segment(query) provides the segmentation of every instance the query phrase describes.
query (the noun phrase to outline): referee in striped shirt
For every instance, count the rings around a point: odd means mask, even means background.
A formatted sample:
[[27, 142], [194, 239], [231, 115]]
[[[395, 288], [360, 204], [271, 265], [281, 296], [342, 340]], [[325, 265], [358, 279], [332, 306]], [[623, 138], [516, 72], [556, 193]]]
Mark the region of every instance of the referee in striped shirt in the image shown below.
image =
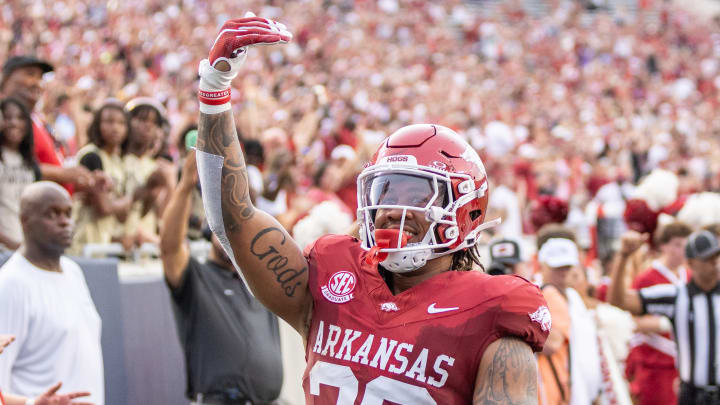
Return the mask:
[[626, 264], [629, 258], [646, 240], [646, 236], [635, 232], [629, 232], [622, 236], [621, 246], [612, 274], [612, 284], [609, 297], [610, 303], [627, 310], [636, 315], [648, 313], [667, 316], [673, 324], [675, 340], [678, 346], [677, 364], [681, 381], [681, 388], [677, 403], [684, 405], [720, 405], [720, 285], [719, 281], [720, 265], [720, 246], [717, 236], [708, 231], [698, 231], [689, 236], [685, 249], [688, 265], [692, 271], [692, 280], [685, 285], [679, 286], [668, 284], [652, 286], [639, 291], [628, 289], [624, 286]]

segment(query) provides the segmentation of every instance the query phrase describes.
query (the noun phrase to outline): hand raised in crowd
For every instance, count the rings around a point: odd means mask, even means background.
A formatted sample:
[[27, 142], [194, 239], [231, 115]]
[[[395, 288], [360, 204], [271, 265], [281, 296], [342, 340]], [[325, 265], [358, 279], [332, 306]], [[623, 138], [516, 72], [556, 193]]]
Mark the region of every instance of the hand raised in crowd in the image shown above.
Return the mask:
[[287, 150], [279, 149], [272, 153], [268, 158], [269, 163], [267, 172], [266, 172], [264, 181], [265, 183], [263, 193], [263, 197], [274, 201], [279, 191], [284, 188], [293, 184], [293, 175], [294, 161], [292, 153]]
[[0, 335], [0, 355], [3, 351], [3, 349], [13, 342], [16, 338], [12, 335]]
[[65, 175], [67, 178], [67, 182], [71, 183], [78, 187], [79, 191], [84, 191], [93, 188], [95, 185], [95, 178], [92, 172], [82, 166], [76, 166], [65, 168]]
[[268, 158], [270, 170], [279, 173], [284, 173], [288, 171], [292, 168], [293, 162], [293, 156], [291, 152], [285, 149], [278, 149], [271, 154]]
[[181, 170], [181, 176], [179, 186], [194, 187], [198, 184], [199, 179], [198, 175], [196, 159], [196, 151], [197, 150], [193, 149], [187, 152], [183, 166]]
[[96, 189], [101, 190], [105, 192], [111, 191], [113, 189], [114, 183], [112, 179], [106, 173], [101, 170], [98, 170], [91, 172], [93, 179], [93, 181]]
[[168, 168], [164, 166], [159, 166], [155, 171], [148, 176], [144, 186], [138, 188], [133, 195], [133, 201], [141, 201], [143, 206], [142, 211], [143, 215], [149, 212], [154, 206], [160, 197], [165, 194], [167, 190], [172, 188], [172, 184], [171, 182]]
[[145, 187], [149, 192], [156, 191], [165, 187], [168, 185], [167, 179], [163, 172], [159, 168], [149, 175], [145, 183]]
[[635, 252], [644, 244], [648, 242], [648, 235], [644, 234], [634, 231], [628, 231], [621, 236], [620, 243], [620, 254], [626, 257], [631, 255]]
[[[111, 192], [114, 184], [113, 180], [104, 172], [100, 170], [89, 171], [92, 187], [87, 186], [79, 187], [82, 191], [85, 191], [83, 198], [86, 205], [92, 205], [93, 199], [97, 198], [97, 195], [102, 193]], [[129, 203], [128, 208], [129, 210]]]
[[73, 402], [74, 399], [89, 396], [90, 392], [74, 392], [66, 394], [57, 394], [57, 391], [62, 387], [62, 382], [58, 382], [43, 394], [35, 399], [34, 405], [67, 405], [71, 404], [78, 405], [94, 405], [89, 402]]

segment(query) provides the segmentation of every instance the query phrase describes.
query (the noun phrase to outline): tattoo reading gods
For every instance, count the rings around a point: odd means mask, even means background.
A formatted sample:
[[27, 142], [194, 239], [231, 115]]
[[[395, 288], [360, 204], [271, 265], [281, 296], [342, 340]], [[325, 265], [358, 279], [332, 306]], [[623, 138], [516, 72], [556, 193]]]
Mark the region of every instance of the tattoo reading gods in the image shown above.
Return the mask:
[[[286, 240], [286, 236], [282, 230], [276, 227], [270, 227], [262, 230], [255, 235], [250, 244], [250, 252], [260, 260], [264, 262], [266, 269], [272, 272], [276, 277], [277, 282], [281, 285], [286, 296], [293, 297], [297, 287], [301, 285], [302, 281], [296, 279], [307, 271], [307, 266], [299, 270], [287, 268], [288, 258], [280, 253], [273, 243], [276, 242], [281, 246], [285, 244]], [[271, 237], [276, 232], [280, 234], [281, 238], [279, 241]]]

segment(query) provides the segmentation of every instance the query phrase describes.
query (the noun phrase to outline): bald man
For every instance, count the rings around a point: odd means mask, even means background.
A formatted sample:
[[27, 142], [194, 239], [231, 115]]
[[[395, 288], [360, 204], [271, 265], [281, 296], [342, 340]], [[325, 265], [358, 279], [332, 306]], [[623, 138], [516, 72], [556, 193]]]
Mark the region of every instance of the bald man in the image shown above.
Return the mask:
[[62, 255], [72, 242], [73, 227], [71, 199], [67, 191], [56, 183], [43, 181], [27, 186], [21, 197], [20, 216], [23, 232], [23, 244], [0, 270], [0, 333], [15, 335], [15, 343], [6, 347], [0, 359], [0, 387], [9, 392], [31, 398], [42, 394], [57, 381], [62, 381], [64, 389], [70, 391], [89, 391], [91, 395], [86, 401], [100, 405], [104, 404], [104, 384], [102, 355], [100, 343], [101, 321], [91, 298], [81, 269], [75, 262]]

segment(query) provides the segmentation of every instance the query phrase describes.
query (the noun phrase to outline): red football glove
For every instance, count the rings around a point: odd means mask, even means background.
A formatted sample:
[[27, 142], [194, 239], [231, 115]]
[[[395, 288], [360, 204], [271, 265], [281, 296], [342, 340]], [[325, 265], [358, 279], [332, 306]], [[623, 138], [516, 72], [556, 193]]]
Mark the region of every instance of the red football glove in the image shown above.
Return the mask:
[[[236, 76], [247, 55], [248, 47], [256, 45], [270, 45], [278, 43], [286, 43], [292, 39], [292, 35], [283, 24], [270, 20], [258, 17], [251, 13], [247, 13], [245, 18], [229, 20], [224, 23], [209, 53], [209, 58], [201, 61], [199, 68], [199, 74], [201, 78], [199, 87], [200, 111], [206, 113], [218, 113], [230, 109], [230, 83]], [[229, 66], [218, 65], [219, 62], [227, 62]], [[215, 69], [220, 66], [222, 70]]]
[[210, 51], [208, 58], [211, 66], [215, 67], [218, 61], [225, 60], [232, 65], [236, 65], [237, 58], [246, 52], [246, 47], [253, 45], [270, 45], [278, 43], [286, 43], [293, 37], [283, 24], [270, 20], [253, 16], [230, 20], [225, 22]]

